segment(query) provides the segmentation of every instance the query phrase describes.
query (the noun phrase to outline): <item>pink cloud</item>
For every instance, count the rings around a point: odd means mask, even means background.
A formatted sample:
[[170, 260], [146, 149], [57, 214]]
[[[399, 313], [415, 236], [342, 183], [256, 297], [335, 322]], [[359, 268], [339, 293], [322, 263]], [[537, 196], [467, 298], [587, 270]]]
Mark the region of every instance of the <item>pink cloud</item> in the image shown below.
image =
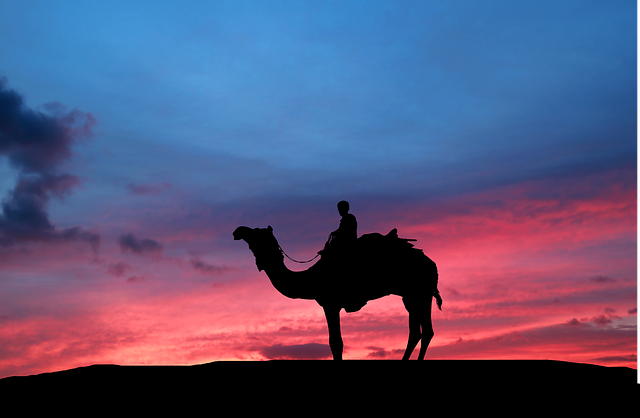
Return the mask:
[[[0, 375], [48, 371], [95, 363], [138, 364], [191, 364], [219, 360], [259, 360], [321, 355], [329, 339], [322, 310], [315, 302], [286, 299], [273, 288], [264, 273], [257, 272], [251, 252], [230, 237], [238, 219], [218, 221], [211, 212], [175, 206], [175, 222], [159, 222], [146, 212], [137, 226], [161, 246], [164, 257], [139, 257], [132, 249], [145, 247], [137, 236], [128, 252], [119, 251], [116, 236], [97, 258], [88, 249], [35, 245], [4, 260], [0, 304]], [[358, 217], [362, 233], [397, 228], [401, 236], [419, 239], [415, 244], [438, 264], [443, 311], [433, 310], [434, 337], [426, 358], [541, 358], [633, 367], [636, 350], [636, 192], [614, 184], [594, 191], [589, 189], [587, 180], [576, 179], [564, 185], [542, 182], [510, 186], [495, 191], [455, 197], [391, 213], [363, 214]], [[399, 298], [389, 297], [370, 302], [360, 312], [341, 316], [346, 359], [401, 358], [408, 334], [408, 317]], [[274, 231], [290, 254], [301, 259], [318, 248], [335, 225], [312, 219], [310, 212], [289, 219], [293, 224]], [[277, 223], [288, 217], [274, 214]], [[292, 270], [307, 268], [289, 263]], [[145, 278], [128, 282], [123, 278]]]
[[635, 364], [627, 360], [615, 362], [602, 360], [602, 353], [609, 353], [608, 357], [630, 358], [636, 351], [635, 330], [631, 327], [599, 327], [585, 323], [580, 326], [575, 326], [576, 321], [570, 320], [570, 327], [565, 324], [552, 325], [514, 332], [509, 332], [479, 339], [462, 337], [455, 342], [430, 348], [432, 358], [476, 358], [497, 359], [501, 358], [522, 359], [549, 359], [571, 361], [605, 365], [619, 365], [636, 368]]

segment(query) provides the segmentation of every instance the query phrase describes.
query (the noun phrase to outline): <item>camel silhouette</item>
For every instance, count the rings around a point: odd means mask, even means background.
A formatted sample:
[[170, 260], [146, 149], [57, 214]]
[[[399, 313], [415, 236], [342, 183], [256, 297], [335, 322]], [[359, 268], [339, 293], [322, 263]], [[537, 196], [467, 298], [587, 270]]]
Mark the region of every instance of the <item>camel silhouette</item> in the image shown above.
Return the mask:
[[438, 276], [436, 264], [419, 249], [414, 248], [409, 239], [398, 238], [396, 228], [384, 236], [378, 233], [365, 234], [358, 238], [350, 253], [338, 260], [323, 257], [307, 270], [295, 272], [288, 269], [284, 263], [283, 251], [274, 236], [272, 227], [264, 228], [251, 228], [241, 225], [233, 232], [234, 240], [245, 240], [255, 257], [258, 270], [266, 273], [276, 289], [287, 298], [315, 300], [324, 310], [329, 332], [329, 344], [334, 360], [342, 360], [343, 344], [340, 327], [340, 311], [343, 307], [346, 312], [356, 312], [369, 301], [393, 294], [400, 296], [409, 315], [409, 334], [407, 346], [402, 359], [408, 360], [418, 342], [422, 340], [418, 359], [423, 360], [428, 346], [434, 334], [431, 319], [432, 298], [435, 297], [440, 311], [442, 302], [437, 286]]

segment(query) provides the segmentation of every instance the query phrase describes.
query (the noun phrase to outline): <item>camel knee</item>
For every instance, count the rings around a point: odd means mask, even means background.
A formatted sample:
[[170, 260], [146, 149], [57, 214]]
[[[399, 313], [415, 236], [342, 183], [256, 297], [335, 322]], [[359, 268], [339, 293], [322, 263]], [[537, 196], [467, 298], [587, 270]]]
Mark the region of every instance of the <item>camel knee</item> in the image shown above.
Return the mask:
[[422, 333], [418, 330], [410, 330], [408, 339], [410, 344], [417, 344], [423, 337]]
[[422, 337], [423, 341], [424, 342], [422, 343], [431, 341], [435, 334], [432, 328], [430, 328], [426, 330], [423, 329]]

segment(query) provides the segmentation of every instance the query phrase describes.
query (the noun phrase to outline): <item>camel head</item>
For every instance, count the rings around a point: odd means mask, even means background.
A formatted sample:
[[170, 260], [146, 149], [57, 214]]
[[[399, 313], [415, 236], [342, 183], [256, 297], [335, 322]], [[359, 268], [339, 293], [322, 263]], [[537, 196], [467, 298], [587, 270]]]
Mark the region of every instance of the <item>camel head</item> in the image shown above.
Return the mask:
[[244, 226], [239, 226], [233, 233], [234, 240], [242, 240], [246, 241], [255, 257], [258, 270], [261, 271], [270, 264], [283, 261], [283, 255], [279, 245], [273, 234], [273, 229], [270, 225], [266, 228], [251, 228]]

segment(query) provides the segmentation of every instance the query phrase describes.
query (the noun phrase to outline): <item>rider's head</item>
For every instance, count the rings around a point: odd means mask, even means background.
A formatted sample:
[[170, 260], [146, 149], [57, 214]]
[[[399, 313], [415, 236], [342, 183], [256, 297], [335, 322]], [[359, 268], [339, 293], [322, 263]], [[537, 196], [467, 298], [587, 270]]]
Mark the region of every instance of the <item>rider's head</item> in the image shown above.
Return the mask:
[[346, 215], [349, 211], [350, 207], [348, 202], [343, 200], [344, 201], [340, 201], [337, 205], [338, 210], [341, 216], [342, 216]]

